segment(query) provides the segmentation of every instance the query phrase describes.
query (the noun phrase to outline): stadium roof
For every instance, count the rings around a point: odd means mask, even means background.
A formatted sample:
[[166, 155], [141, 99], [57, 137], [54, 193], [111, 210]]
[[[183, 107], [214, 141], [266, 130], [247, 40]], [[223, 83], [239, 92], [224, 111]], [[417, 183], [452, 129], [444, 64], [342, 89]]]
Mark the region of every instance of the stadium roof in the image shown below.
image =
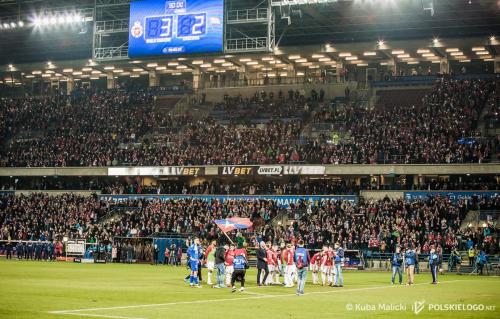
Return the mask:
[[445, 58], [450, 61], [461, 62], [468, 62], [472, 60], [487, 61], [493, 61], [500, 48], [500, 40], [480, 37], [467, 38], [434, 39], [382, 42], [375, 41], [352, 44], [315, 45], [296, 47], [286, 47], [272, 54], [268, 53], [229, 55], [216, 55], [201, 57], [174, 57], [169, 59], [159, 58], [98, 63], [88, 59], [60, 61], [42, 62], [5, 66], [0, 71], [4, 73], [4, 77], [10, 79], [11, 71], [15, 73], [24, 72], [26, 78], [45, 77], [56, 80], [68, 77], [79, 79], [104, 77], [108, 73], [112, 73], [116, 76], [134, 76], [147, 75], [149, 71], [155, 70], [160, 74], [174, 74], [191, 73], [193, 69], [199, 67], [204, 72], [210, 72], [219, 73], [234, 70], [241, 72], [240, 66], [245, 66], [251, 70], [259, 71], [271, 74], [287, 76], [285, 72], [293, 70], [300, 72], [308, 69], [327, 68], [335, 68], [338, 62], [362, 66], [391, 64], [392, 62], [413, 64], [438, 63]]
[[[335, 3], [281, 7], [275, 7], [277, 19], [276, 34], [280, 47], [304, 45], [338, 44], [347, 43], [372, 42], [382, 39], [389, 41], [440, 38], [482, 37], [486, 38], [500, 31], [500, 3], [496, 0], [434, 0], [434, 15], [423, 9], [422, 3], [432, 0], [343, 0]], [[91, 58], [92, 44], [92, 24], [88, 23], [82, 27], [60, 29], [49, 32], [40, 32], [26, 26], [16, 30], [0, 29], [0, 42], [9, 44], [0, 46], [0, 65], [15, 63], [54, 60], [85, 59]], [[70, 10], [94, 7], [94, 0], [50, 0], [46, 1], [36, 0], [0, 0], [0, 19], [4, 20], [21, 16], [29, 17], [45, 10], [49, 11], [55, 8]], [[261, 5], [266, 1], [256, 0], [225, 0], [229, 9], [249, 8]], [[238, 25], [239, 32], [252, 36], [261, 30], [257, 25]]]

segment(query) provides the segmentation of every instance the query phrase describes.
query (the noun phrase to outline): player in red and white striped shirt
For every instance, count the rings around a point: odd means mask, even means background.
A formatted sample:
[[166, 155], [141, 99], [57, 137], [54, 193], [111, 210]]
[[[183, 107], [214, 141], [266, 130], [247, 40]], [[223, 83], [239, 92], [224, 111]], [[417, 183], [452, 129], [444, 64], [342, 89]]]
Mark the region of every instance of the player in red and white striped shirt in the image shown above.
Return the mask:
[[291, 244], [287, 244], [286, 249], [282, 251], [283, 259], [286, 265], [285, 268], [285, 287], [286, 287], [290, 288], [294, 286], [293, 282], [294, 268], [293, 252]]
[[313, 284], [318, 284], [318, 273], [320, 268], [321, 252], [318, 252], [312, 256], [310, 263], [310, 268], [312, 272]]
[[278, 256], [278, 247], [277, 245], [273, 245], [271, 250], [272, 252], [272, 256], [274, 267], [274, 273], [272, 271], [270, 274], [271, 278], [274, 274], [275, 277], [274, 281], [272, 282], [277, 285], [281, 284], [280, 281], [279, 276], [280, 278], [280, 265], [279, 261], [280, 259]]
[[225, 268], [226, 282], [226, 286], [230, 287], [231, 285], [231, 277], [234, 271], [233, 263], [235, 256], [235, 247], [232, 243], [225, 255]]
[[274, 275], [276, 265], [274, 255], [272, 248], [271, 242], [266, 243], [266, 260], [269, 272], [269, 274], [266, 280], [265, 285], [270, 285], [274, 284], [273, 278], [274, 280], [273, 273]]
[[323, 246], [322, 252], [321, 254], [320, 267], [322, 283], [324, 287], [328, 280], [328, 284], [332, 283], [331, 269], [333, 264], [329, 253], [329, 249], [327, 246]]

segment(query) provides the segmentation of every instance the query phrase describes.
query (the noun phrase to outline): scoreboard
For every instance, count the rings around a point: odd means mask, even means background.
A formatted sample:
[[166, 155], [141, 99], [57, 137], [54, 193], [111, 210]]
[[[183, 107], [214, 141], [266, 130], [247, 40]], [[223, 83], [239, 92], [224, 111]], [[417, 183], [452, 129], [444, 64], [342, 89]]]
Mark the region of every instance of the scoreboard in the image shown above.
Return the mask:
[[130, 6], [129, 41], [129, 58], [138, 57], [196, 53], [213, 53], [222, 52], [223, 44], [224, 0], [145, 0], [132, 2]]

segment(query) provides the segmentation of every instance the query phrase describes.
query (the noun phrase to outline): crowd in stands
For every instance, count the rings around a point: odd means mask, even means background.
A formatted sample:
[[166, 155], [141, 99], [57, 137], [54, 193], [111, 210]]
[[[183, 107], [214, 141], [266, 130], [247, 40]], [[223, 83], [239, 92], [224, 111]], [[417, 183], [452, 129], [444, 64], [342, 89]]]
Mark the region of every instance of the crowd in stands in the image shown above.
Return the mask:
[[470, 177], [466, 179], [455, 179], [446, 181], [432, 180], [418, 187], [415, 186], [411, 189], [416, 190], [484, 190], [500, 190], [500, 185], [494, 177]]
[[0, 161], [1, 166], [104, 166], [113, 164], [113, 155], [118, 149], [121, 143], [131, 143], [138, 142], [140, 136], [156, 125], [154, 115], [151, 111], [152, 96], [148, 94], [139, 92], [132, 93], [110, 92], [67, 98], [56, 97], [52, 98], [1, 99], [0, 104], [0, 112], [5, 119], [5, 128], [0, 136], [3, 143], [10, 142], [3, 149]]
[[184, 199], [164, 201], [129, 200], [115, 205], [99, 200], [94, 196], [82, 196], [71, 194], [52, 196], [41, 193], [37, 193], [29, 195], [6, 195], [0, 196], [0, 240], [40, 240], [45, 241], [60, 240], [65, 236], [71, 239], [90, 239], [102, 241], [110, 240], [113, 236], [134, 237], [146, 237], [158, 232], [180, 234], [196, 234], [205, 238], [214, 238], [216, 228], [212, 220], [235, 216], [244, 217], [250, 217], [253, 221], [255, 227], [260, 227], [273, 218], [280, 209], [274, 201], [268, 200], [256, 200], [252, 201], [236, 200], [216, 201], [207, 202], [197, 199]]
[[214, 194], [219, 195], [320, 195], [335, 194], [339, 195], [346, 194], [356, 194], [360, 188], [356, 185], [341, 181], [310, 181], [305, 183], [295, 182], [282, 183], [272, 182], [264, 182], [260, 183], [256, 182], [220, 182], [216, 181], [210, 182], [205, 182], [194, 185], [190, 185], [180, 182], [164, 182], [155, 186], [142, 186], [136, 183], [134, 184], [115, 184], [104, 188], [102, 193], [111, 194], [201, 194], [210, 195]]
[[304, 89], [299, 90], [290, 90], [287, 94], [280, 90], [276, 96], [272, 91], [268, 93], [264, 90], [255, 92], [254, 96], [250, 98], [244, 98], [240, 95], [232, 97], [225, 93], [222, 103], [217, 103], [214, 107], [214, 116], [222, 119], [226, 119], [233, 123], [244, 123], [249, 124], [256, 120], [260, 121], [288, 119], [299, 119], [306, 122], [310, 116], [312, 106], [319, 102], [323, 102], [325, 94], [323, 88], [318, 92], [312, 88], [308, 98]]
[[28, 196], [20, 195], [21, 196], [5, 195], [0, 197], [0, 239], [5, 240], [9, 239], [43, 241], [62, 240], [63, 236], [67, 236], [71, 238], [83, 238], [93, 233], [93, 230], [99, 219], [107, 213], [108, 207], [106, 203], [98, 201], [93, 196], [89, 197], [80, 196], [72, 194], [65, 194], [54, 197], [41, 193], [36, 193]]
[[500, 84], [497, 84], [496, 94], [492, 94], [489, 98], [486, 104], [484, 112], [484, 119], [492, 123], [497, 123], [497, 126], [500, 119]]
[[[307, 145], [301, 155], [307, 157], [309, 161], [336, 164], [353, 163], [460, 163], [483, 162], [492, 155], [498, 153], [498, 143], [493, 140], [480, 138], [476, 125], [486, 101], [494, 91], [494, 83], [481, 81], [443, 81], [435, 84], [434, 88], [424, 97], [422, 104], [409, 107], [378, 108], [368, 111], [346, 109], [341, 112], [321, 111], [315, 118], [316, 122], [343, 122], [343, 127], [349, 127], [347, 132], [350, 136], [350, 140], [330, 144], [319, 141]], [[458, 141], [464, 137], [469, 139], [463, 142]], [[326, 136], [326, 140], [332, 137]]]
[[[436, 197], [411, 201], [403, 199], [362, 200], [358, 203], [328, 200], [312, 203], [302, 201], [282, 208], [274, 200], [226, 200], [222, 202], [214, 199], [209, 202], [197, 199], [157, 200], [130, 200], [117, 204], [101, 201], [94, 196], [85, 197], [71, 194], [65, 194], [51, 197], [45, 194], [38, 193], [29, 195], [4, 195], [0, 197], [0, 240], [60, 241], [64, 237], [71, 239], [85, 238], [89, 241], [107, 242], [116, 237], [145, 237], [160, 233], [196, 235], [208, 240], [221, 236], [213, 220], [231, 217], [249, 217], [253, 222], [253, 230], [247, 233], [256, 242], [263, 240], [295, 242], [301, 238], [312, 248], [318, 248], [327, 243], [339, 242], [349, 249], [366, 249], [380, 251], [392, 251], [396, 245], [413, 245], [426, 254], [431, 244], [438, 244], [448, 251], [454, 247], [463, 248], [467, 240], [471, 239], [479, 246], [488, 248], [489, 253], [498, 253], [498, 245], [493, 226], [475, 229], [460, 227], [469, 209], [500, 210], [500, 197], [487, 198], [475, 198], [469, 201], [461, 200], [455, 203], [446, 198]], [[289, 224], [272, 223], [273, 218], [281, 214], [291, 216], [295, 221]]]
[[[346, 163], [457, 163], [484, 162], [499, 154], [500, 140], [481, 137], [477, 129], [478, 120], [486, 107], [488, 116], [497, 113], [498, 103], [494, 97], [495, 83], [478, 80], [440, 80], [419, 105], [368, 110], [350, 108], [338, 110], [319, 107], [317, 113], [309, 108], [309, 104], [322, 100], [324, 93], [314, 91], [307, 100], [302, 93], [291, 91], [276, 97], [262, 91], [251, 99], [226, 97], [226, 101], [218, 106], [223, 111], [234, 115], [235, 121], [223, 126], [211, 117], [196, 121], [188, 114], [174, 117], [168, 114], [154, 113], [152, 107], [153, 95], [142, 92], [125, 93], [118, 91], [80, 95], [76, 97], [44, 99], [27, 98], [18, 100], [0, 99], [0, 136], [3, 143], [0, 160], [0, 166], [72, 166], [230, 164], [307, 163], [341, 164]], [[310, 114], [313, 123], [326, 122], [343, 123], [335, 129], [344, 137], [338, 140], [323, 135], [315, 139], [302, 134], [308, 123]], [[166, 136], [158, 141], [149, 140], [147, 133], [160, 127], [166, 127]], [[243, 119], [251, 119], [267, 113], [271, 120], [258, 124], [245, 124]]]
[[496, 197], [490, 200], [481, 199], [476, 202], [472, 201], [468, 203], [464, 200], [454, 203], [443, 197], [431, 197], [424, 200], [407, 201], [402, 199], [393, 200], [387, 199], [362, 201], [356, 205], [348, 201], [325, 201], [309, 208], [299, 216], [298, 222], [288, 226], [281, 226], [277, 228], [265, 227], [262, 238], [282, 238], [286, 241], [295, 241], [302, 237], [310, 247], [320, 248], [326, 243], [339, 242], [348, 249], [360, 249], [384, 252], [393, 252], [397, 244], [404, 247], [413, 246], [423, 253], [428, 253], [431, 245], [440, 246], [448, 253], [454, 247], [465, 250], [467, 239], [471, 238], [475, 244], [487, 249], [492, 254], [497, 253], [499, 249], [497, 239], [494, 234], [494, 227], [490, 225], [483, 229], [476, 229], [468, 228], [462, 231], [460, 226], [469, 209], [500, 209], [500, 198]]
[[290, 161], [295, 162], [301, 160], [295, 146], [300, 137], [301, 123], [295, 121], [291, 122], [273, 121], [266, 124], [241, 128], [234, 125], [224, 126], [211, 121], [207, 120], [195, 123], [185, 128], [182, 135], [172, 136], [168, 143], [161, 145], [143, 145], [135, 150], [120, 150], [116, 155], [123, 163], [136, 163], [140, 165], [203, 165], [226, 164], [241, 164], [286, 163]]
[[363, 180], [358, 186], [353, 179], [310, 179], [300, 180], [296, 179], [271, 181], [240, 178], [235, 180], [234, 178], [208, 180], [201, 182], [193, 183], [188, 180], [178, 180], [160, 181], [155, 185], [147, 185], [141, 184], [140, 180], [132, 179], [101, 178], [93, 177], [64, 178], [60, 177], [42, 178], [18, 177], [0, 178], [0, 191], [29, 190], [43, 191], [60, 190], [71, 190], [92, 191], [115, 195], [128, 194], [194, 194], [217, 195], [339, 195], [359, 194], [361, 190], [471, 190], [477, 191], [500, 190], [500, 184], [495, 176], [467, 176], [453, 176], [449, 179], [425, 179], [419, 184], [415, 184], [396, 179], [393, 183], [379, 184], [373, 181]]

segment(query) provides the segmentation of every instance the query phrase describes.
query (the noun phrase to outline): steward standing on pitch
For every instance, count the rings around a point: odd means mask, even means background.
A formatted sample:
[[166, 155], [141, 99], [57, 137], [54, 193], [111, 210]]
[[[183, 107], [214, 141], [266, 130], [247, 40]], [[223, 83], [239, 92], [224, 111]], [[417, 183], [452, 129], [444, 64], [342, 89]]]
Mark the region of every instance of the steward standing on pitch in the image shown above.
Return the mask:
[[439, 263], [439, 258], [437, 254], [436, 253], [434, 248], [432, 248], [430, 252], [429, 260], [429, 264], [432, 276], [433, 282], [432, 280], [432, 284], [437, 284], [438, 267]]
[[405, 257], [406, 270], [408, 279], [407, 285], [411, 285], [414, 284], [414, 279], [415, 263], [417, 262], [415, 258], [415, 253], [412, 248], [411, 246], [406, 252]]
[[335, 268], [334, 283], [335, 281], [334, 287], [343, 287], [342, 265], [344, 261], [344, 251], [342, 247], [341, 248], [339, 243], [335, 244], [336, 251], [334, 259]]
[[394, 283], [396, 275], [397, 273], [399, 277], [399, 284], [402, 284], [403, 276], [402, 267], [401, 269], [403, 262], [403, 257], [400, 251], [400, 247], [396, 247], [396, 251], [395, 252], [392, 256], [391, 262], [392, 266], [392, 274], [391, 283], [394, 284]]

